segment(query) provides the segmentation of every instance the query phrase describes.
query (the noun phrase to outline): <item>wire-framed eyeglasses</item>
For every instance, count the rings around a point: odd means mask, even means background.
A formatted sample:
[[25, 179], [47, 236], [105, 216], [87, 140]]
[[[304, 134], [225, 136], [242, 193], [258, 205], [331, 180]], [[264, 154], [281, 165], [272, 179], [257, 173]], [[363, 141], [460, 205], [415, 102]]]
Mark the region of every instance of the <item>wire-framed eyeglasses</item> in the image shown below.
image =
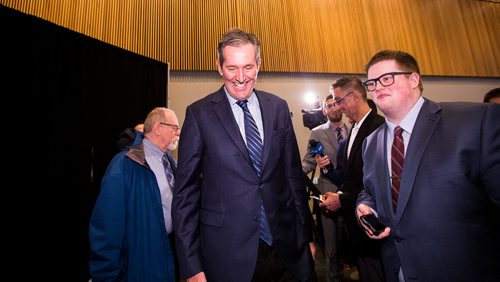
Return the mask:
[[176, 132], [179, 131], [180, 131], [180, 127], [178, 125], [172, 124], [161, 122], [159, 122], [159, 124], [172, 127]]
[[349, 95], [353, 93], [354, 91], [355, 90], [351, 91], [340, 98], [335, 100], [336, 101], [332, 104], [335, 106], [343, 104], [345, 101], [344, 99]]
[[377, 80], [381, 85], [386, 87], [391, 85], [394, 84], [395, 79], [394, 78], [395, 75], [405, 75], [412, 74], [412, 72], [391, 72], [383, 74], [377, 78], [368, 80], [366, 80], [363, 84], [367, 91], [371, 91], [370, 92], [375, 90], [377, 85]]

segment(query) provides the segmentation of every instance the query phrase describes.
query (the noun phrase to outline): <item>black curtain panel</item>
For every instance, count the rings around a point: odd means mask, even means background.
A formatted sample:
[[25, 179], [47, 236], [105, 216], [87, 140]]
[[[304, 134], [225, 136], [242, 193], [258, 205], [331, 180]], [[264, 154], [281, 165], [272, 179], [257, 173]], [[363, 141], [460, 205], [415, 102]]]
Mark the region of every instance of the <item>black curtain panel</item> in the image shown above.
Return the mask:
[[[32, 226], [37, 222], [47, 227], [42, 230], [32, 230], [31, 239], [37, 241], [38, 247], [48, 251], [60, 250], [62, 255], [52, 268], [43, 268], [45, 278], [57, 281], [88, 281], [90, 277], [88, 271], [88, 221], [98, 194], [101, 179], [108, 163], [117, 151], [116, 141], [119, 133], [128, 127], [133, 127], [138, 120], [144, 120], [148, 112], [155, 106], [166, 106], [167, 97], [168, 65], [105, 43], [40, 19], [0, 5], [1, 66], [5, 75], [1, 84], [4, 109], [12, 111], [5, 126], [9, 129], [10, 142], [20, 146], [16, 149], [5, 152], [14, 154], [14, 162], [19, 162], [19, 166], [11, 168], [13, 173], [20, 175], [19, 198], [27, 201], [23, 207], [28, 215], [25, 222], [12, 221], [18, 225]], [[50, 255], [43, 251], [42, 258]]]

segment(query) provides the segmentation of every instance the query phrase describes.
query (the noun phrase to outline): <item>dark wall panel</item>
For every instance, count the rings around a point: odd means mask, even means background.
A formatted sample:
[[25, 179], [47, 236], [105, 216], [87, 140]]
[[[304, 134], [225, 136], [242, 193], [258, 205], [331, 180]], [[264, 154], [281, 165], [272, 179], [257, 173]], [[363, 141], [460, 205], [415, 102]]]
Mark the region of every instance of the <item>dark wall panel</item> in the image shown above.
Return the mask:
[[36, 162], [36, 170], [22, 166], [22, 182], [27, 184], [21, 189], [20, 198], [33, 201], [28, 207], [28, 213], [33, 215], [28, 224], [39, 220], [48, 228], [34, 237], [44, 249], [61, 251], [60, 267], [43, 268], [49, 279], [65, 281], [88, 281], [89, 277], [87, 265], [88, 247], [88, 220], [99, 191], [100, 181], [108, 163], [117, 151], [116, 142], [117, 135], [125, 128], [133, 126], [136, 121], [143, 120], [148, 112], [155, 106], [166, 106], [168, 73], [167, 65], [121, 49], [0, 5], [0, 23], [2, 68], [7, 75], [2, 78], [1, 91], [5, 100], [4, 107], [17, 113], [9, 118], [9, 128], [21, 130], [16, 143], [27, 142], [19, 148], [20, 153], [14, 158], [22, 164], [25, 157]]

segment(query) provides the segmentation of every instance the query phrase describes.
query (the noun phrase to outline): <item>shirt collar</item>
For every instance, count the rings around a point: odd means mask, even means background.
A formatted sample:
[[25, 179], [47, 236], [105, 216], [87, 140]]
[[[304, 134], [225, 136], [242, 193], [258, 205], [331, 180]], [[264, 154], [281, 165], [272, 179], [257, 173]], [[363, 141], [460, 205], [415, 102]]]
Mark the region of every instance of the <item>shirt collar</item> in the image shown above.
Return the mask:
[[[418, 115], [422, 107], [425, 100], [424, 100], [422, 96], [420, 96], [420, 97], [412, 108], [408, 113], [403, 119], [399, 125], [402, 129], [406, 132], [410, 134], [411, 134], [415, 124]], [[399, 126], [393, 123], [392, 123], [386, 119], [386, 124], [388, 125], [390, 132], [393, 132], [395, 127]]]
[[144, 138], [143, 140], [144, 148], [148, 151], [153, 155], [161, 160], [165, 154], [165, 153], [161, 151], [159, 147], [157, 146], [151, 141], [147, 138]]
[[370, 112], [369, 110], [360, 121], [355, 123], [353, 127], [353, 129], [356, 128], [354, 129], [359, 129], [364, 121], [370, 113], [372, 111], [370, 108]]
[[[235, 103], [239, 100], [237, 100], [229, 94], [225, 87], [224, 86], [224, 90], [227, 98], [231, 106], [238, 105]], [[255, 93], [256, 92], [252, 91], [251, 95], [247, 98], [248, 104], [252, 104], [255, 103], [257, 98]]]

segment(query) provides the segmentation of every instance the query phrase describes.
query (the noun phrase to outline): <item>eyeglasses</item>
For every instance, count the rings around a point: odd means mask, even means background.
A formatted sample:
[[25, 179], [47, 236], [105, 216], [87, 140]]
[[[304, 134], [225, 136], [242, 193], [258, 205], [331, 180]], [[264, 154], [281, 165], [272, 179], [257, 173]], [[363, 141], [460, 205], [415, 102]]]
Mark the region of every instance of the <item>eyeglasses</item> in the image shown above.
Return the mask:
[[383, 74], [377, 78], [368, 80], [364, 82], [363, 83], [368, 92], [369, 90], [370, 92], [375, 90], [377, 85], [377, 80], [383, 86], [389, 86], [393, 84], [394, 82], [394, 76], [396, 75], [400, 75], [404, 74], [405, 75], [412, 74], [412, 72], [389, 72], [391, 73], [387, 73]]
[[354, 90], [346, 94], [340, 98], [335, 100], [335, 103], [334, 101], [333, 106], [336, 106], [344, 103], [345, 102], [344, 100], [346, 97], [354, 92]]
[[180, 127], [178, 125], [172, 124], [161, 122], [159, 122], [159, 124], [169, 126], [173, 128], [175, 129], [173, 130], [177, 131], [175, 132], [180, 131]]

